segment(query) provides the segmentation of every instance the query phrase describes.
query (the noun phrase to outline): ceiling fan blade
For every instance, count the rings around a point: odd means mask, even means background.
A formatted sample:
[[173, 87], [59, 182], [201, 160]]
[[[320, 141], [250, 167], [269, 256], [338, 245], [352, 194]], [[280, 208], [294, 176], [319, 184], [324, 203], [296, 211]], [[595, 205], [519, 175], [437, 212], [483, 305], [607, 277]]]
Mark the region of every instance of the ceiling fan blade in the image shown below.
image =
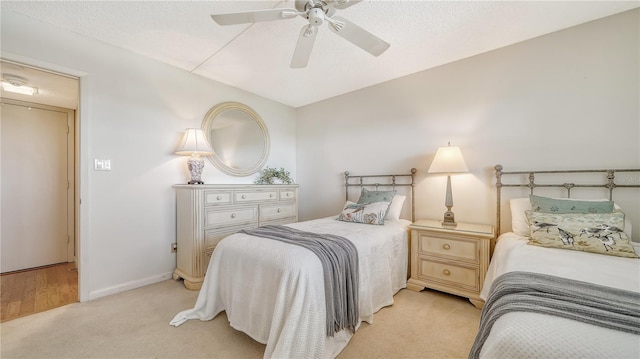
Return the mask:
[[333, 6], [338, 9], [345, 9], [359, 3], [364, 0], [336, 0], [332, 3], [334, 4]]
[[296, 9], [268, 9], [266, 10], [261, 10], [251, 11], [232, 13], [211, 15], [213, 20], [220, 25], [230, 25], [250, 23], [271, 21], [287, 19], [293, 18], [300, 14]]
[[290, 66], [292, 68], [303, 68], [307, 66], [314, 43], [318, 32], [318, 27], [311, 25], [305, 25], [301, 30], [296, 46], [292, 59]]
[[390, 46], [390, 44], [342, 17], [335, 16], [327, 20], [330, 22], [329, 26], [330, 30], [359, 47], [373, 55], [378, 56], [385, 52]]

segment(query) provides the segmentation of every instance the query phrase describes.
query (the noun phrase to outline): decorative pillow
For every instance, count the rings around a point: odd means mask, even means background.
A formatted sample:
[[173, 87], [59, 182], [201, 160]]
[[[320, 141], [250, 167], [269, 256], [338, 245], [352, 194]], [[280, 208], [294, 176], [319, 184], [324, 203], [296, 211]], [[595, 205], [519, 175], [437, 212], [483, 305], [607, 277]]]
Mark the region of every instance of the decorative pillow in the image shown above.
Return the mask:
[[[515, 198], [510, 200], [510, 204], [512, 227], [512, 232], [520, 236], [529, 237], [530, 235], [529, 223], [525, 214], [525, 211], [532, 209], [529, 198]], [[625, 217], [624, 231], [629, 239], [632, 235], [632, 228], [631, 221]], [[572, 201], [584, 201], [580, 199], [572, 199], [566, 198], [563, 200]], [[621, 212], [621, 209], [618, 205], [614, 203], [614, 209]], [[606, 199], [593, 199], [589, 201], [609, 201]]]
[[625, 257], [638, 258], [624, 231], [624, 212], [584, 214], [571, 213], [567, 214], [543, 213], [528, 210], [526, 214], [530, 224], [530, 240], [527, 244], [546, 247], [569, 249]]
[[387, 213], [385, 217], [385, 219], [395, 220], [399, 220], [404, 202], [406, 198], [406, 196], [400, 195], [395, 195], [390, 205]]
[[376, 202], [368, 204], [360, 204], [349, 201], [347, 201], [342, 211], [337, 220], [341, 221], [379, 225], [384, 225], [384, 218], [389, 206], [389, 202]]
[[360, 204], [367, 204], [377, 202], [386, 202], [390, 203], [395, 195], [397, 191], [394, 190], [390, 191], [370, 191], [365, 188], [363, 188], [359, 199], [357, 203]]
[[530, 195], [530, 199], [532, 210], [536, 212], [551, 213], [612, 213], [614, 208], [614, 203], [611, 201], [596, 201], [563, 199], [559, 199]]

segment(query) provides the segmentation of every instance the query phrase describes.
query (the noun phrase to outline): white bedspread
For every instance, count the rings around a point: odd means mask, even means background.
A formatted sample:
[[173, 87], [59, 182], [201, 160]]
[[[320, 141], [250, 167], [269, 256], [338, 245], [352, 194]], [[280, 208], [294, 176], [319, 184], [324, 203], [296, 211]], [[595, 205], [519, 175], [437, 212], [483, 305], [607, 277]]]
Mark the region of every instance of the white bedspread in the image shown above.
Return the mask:
[[[178, 313], [170, 324], [178, 326], [190, 319], [209, 320], [225, 310], [231, 326], [247, 334], [257, 341], [266, 344], [265, 358], [334, 358], [346, 345], [353, 334], [343, 330], [332, 337], [326, 337], [325, 313], [326, 309], [321, 261], [309, 250], [277, 241], [241, 234], [234, 234], [221, 241], [213, 253], [203, 285], [194, 308]], [[406, 228], [410, 221], [387, 221], [384, 226], [379, 226], [336, 221], [331, 217], [317, 220], [296, 223], [289, 226], [305, 231], [334, 234], [350, 239], [357, 248], [359, 255], [359, 306], [360, 320], [372, 323], [374, 312], [393, 303], [393, 295], [402, 288], [406, 287], [406, 277], [408, 249]]]
[[[497, 320], [481, 352], [481, 358], [640, 358], [640, 336], [608, 329], [553, 316], [522, 312], [515, 312], [504, 315]], [[495, 249], [480, 297], [486, 301], [492, 283], [501, 274], [511, 271], [523, 271], [536, 272], [568, 278], [636, 292], [640, 292], [640, 260], [576, 251], [540, 247], [527, 245], [527, 238], [510, 233], [501, 235]]]

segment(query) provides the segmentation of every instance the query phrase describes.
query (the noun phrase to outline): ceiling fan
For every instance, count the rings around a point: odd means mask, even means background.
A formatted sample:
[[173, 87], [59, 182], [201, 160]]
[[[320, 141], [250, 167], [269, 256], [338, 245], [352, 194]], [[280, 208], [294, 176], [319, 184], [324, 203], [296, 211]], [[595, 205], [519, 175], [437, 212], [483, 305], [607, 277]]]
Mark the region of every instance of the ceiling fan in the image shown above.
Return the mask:
[[379, 56], [389, 48], [390, 44], [344, 18], [335, 15], [338, 10], [345, 9], [358, 3], [363, 0], [295, 0], [295, 9], [281, 9], [281, 8], [211, 15], [212, 19], [220, 25], [232, 25], [290, 19], [300, 16], [308, 20], [308, 24], [301, 29], [291, 63], [291, 68], [303, 68], [307, 66], [319, 26], [326, 21], [330, 30], [364, 50], [375, 56]]

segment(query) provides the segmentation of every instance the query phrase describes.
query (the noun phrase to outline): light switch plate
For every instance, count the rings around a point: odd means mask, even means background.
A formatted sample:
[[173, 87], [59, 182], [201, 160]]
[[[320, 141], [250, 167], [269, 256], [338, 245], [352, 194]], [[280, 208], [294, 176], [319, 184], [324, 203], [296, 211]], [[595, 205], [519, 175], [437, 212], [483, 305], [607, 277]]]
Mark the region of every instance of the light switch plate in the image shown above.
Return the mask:
[[99, 171], [109, 171], [111, 170], [110, 161], [109, 159], [94, 159], [94, 170]]

